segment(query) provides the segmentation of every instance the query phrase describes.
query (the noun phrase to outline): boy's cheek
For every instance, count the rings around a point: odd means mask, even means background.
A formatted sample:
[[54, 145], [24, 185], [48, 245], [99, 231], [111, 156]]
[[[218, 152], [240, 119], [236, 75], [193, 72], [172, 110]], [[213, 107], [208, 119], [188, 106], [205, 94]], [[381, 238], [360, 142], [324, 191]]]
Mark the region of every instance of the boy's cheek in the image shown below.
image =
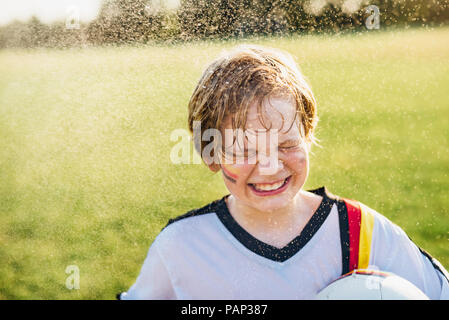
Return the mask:
[[308, 157], [307, 153], [301, 152], [295, 152], [295, 153], [288, 156], [285, 160], [285, 164], [289, 167], [295, 171], [300, 170], [302, 171], [308, 164]]

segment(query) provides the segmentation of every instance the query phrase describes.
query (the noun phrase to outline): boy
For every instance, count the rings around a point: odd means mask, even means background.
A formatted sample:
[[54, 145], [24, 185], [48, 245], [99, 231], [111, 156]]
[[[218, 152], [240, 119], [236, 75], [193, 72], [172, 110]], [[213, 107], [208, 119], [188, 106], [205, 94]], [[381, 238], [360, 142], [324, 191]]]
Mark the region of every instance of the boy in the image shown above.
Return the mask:
[[[241, 46], [214, 61], [203, 74], [189, 102], [189, 128], [194, 133], [195, 147], [211, 170], [215, 172], [221, 171], [230, 194], [205, 206], [170, 220], [152, 244], [137, 280], [128, 292], [119, 295], [119, 299], [313, 299], [318, 292], [338, 277], [354, 269], [373, 268], [394, 273], [410, 281], [432, 299], [449, 299], [449, 286], [447, 272], [438, 262], [414, 245], [401, 229], [375, 211], [356, 201], [340, 198], [329, 193], [324, 187], [308, 191], [303, 190], [309, 169], [309, 152], [314, 140], [313, 133], [317, 123], [316, 104], [312, 91], [290, 56], [277, 50], [254, 46]], [[215, 133], [211, 149], [210, 139], [202, 139], [206, 131]]]

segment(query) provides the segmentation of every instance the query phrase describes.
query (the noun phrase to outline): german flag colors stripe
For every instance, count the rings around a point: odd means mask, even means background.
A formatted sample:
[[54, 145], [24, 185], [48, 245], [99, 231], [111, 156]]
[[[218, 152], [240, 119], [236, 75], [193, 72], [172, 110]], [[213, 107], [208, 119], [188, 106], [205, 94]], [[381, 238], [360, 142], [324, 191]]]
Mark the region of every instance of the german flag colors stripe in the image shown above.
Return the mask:
[[348, 223], [349, 243], [349, 271], [357, 269], [368, 269], [370, 256], [372, 238], [374, 223], [374, 217], [367, 209], [367, 208], [356, 201], [347, 199], [343, 199], [346, 206]]
[[343, 199], [345, 203], [347, 209], [349, 240], [349, 270], [351, 271], [357, 269], [358, 265], [359, 251], [360, 236], [361, 218], [361, 212], [359, 204], [357, 202], [347, 199]]
[[374, 223], [374, 216], [367, 210], [368, 209], [361, 204], [361, 224], [360, 235], [359, 250], [358, 265], [358, 269], [364, 269], [368, 268], [369, 264], [372, 238]]

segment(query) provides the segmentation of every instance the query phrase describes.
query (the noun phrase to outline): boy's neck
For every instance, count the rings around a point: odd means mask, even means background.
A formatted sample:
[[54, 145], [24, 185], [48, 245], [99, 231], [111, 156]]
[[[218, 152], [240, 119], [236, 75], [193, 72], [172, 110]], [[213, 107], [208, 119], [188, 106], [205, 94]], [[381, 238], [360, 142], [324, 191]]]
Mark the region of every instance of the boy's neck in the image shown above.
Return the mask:
[[286, 206], [270, 212], [257, 210], [256, 208], [250, 207], [242, 203], [236, 198], [231, 195], [227, 198], [227, 205], [231, 214], [236, 222], [249, 233], [260, 240], [277, 247], [282, 247], [300, 234], [302, 230], [319, 206], [322, 200], [322, 197], [306, 191], [301, 190], [290, 203]]

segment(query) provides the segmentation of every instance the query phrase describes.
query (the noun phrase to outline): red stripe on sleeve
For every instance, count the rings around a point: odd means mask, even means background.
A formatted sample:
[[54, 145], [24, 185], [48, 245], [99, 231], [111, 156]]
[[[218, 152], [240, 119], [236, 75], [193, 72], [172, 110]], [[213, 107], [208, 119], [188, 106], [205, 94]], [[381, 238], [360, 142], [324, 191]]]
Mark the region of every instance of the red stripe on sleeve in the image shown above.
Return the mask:
[[343, 199], [346, 205], [348, 214], [349, 236], [350, 249], [349, 258], [349, 269], [350, 271], [354, 270], [358, 268], [359, 252], [359, 246], [361, 222], [361, 210], [359, 204], [355, 201], [347, 199]]

